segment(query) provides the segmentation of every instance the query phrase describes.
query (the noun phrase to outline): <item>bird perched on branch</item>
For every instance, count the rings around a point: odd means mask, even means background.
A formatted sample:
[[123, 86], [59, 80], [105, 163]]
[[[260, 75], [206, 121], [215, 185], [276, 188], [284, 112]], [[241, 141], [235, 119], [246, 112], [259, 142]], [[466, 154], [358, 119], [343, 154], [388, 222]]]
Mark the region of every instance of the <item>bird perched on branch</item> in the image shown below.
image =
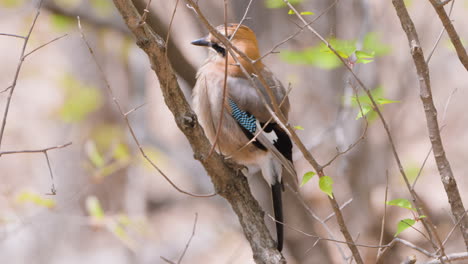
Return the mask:
[[[249, 60], [226, 47], [212, 34], [192, 42], [193, 45], [209, 47], [214, 51], [197, 73], [197, 81], [193, 91], [193, 107], [208, 138], [220, 153], [231, 158], [236, 162], [247, 167], [250, 175], [259, 170], [272, 189], [273, 206], [276, 220], [277, 248], [281, 251], [283, 246], [282, 177], [282, 171], [283, 167], [295, 176], [295, 172], [292, 163], [292, 144], [288, 134], [276, 121], [272, 116], [273, 103], [266, 89], [270, 89], [283, 115], [287, 120], [290, 104], [285, 90], [282, 85], [264, 65], [261, 60], [256, 37], [252, 30], [246, 26], [237, 24], [228, 24], [227, 28], [223, 25], [217, 27], [218, 32], [225, 36], [236, 49], [247, 56]], [[227, 73], [224, 72], [227, 58]]]

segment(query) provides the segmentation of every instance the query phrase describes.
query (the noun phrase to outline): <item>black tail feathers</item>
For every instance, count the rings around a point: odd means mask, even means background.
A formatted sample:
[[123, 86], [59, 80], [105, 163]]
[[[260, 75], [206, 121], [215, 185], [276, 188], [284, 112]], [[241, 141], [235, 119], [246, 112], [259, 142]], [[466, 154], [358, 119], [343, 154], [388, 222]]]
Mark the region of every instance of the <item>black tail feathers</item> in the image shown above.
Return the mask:
[[275, 218], [277, 222], [276, 222], [277, 244], [277, 248], [281, 253], [283, 246], [284, 235], [283, 218], [282, 197], [282, 186], [281, 182], [277, 181], [271, 188], [272, 188], [272, 196], [274, 211]]

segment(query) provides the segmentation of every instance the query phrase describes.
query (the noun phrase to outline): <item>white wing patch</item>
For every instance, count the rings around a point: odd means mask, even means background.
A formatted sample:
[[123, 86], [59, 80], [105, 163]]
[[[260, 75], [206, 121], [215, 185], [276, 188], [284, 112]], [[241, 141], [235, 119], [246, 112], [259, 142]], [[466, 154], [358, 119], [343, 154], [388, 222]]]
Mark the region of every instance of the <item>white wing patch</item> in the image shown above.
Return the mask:
[[[278, 137], [275, 131], [273, 130], [269, 132], [262, 131], [262, 132], [269, 141], [273, 144], [278, 140]], [[256, 122], [257, 129], [260, 130], [262, 127], [258, 120]]]

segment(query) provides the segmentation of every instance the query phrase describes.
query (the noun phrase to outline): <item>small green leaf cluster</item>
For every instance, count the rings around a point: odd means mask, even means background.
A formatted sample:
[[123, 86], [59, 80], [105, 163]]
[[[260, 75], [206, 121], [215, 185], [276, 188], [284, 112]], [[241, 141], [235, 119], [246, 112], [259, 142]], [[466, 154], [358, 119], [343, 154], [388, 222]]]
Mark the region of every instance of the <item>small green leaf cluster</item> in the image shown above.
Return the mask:
[[406, 199], [400, 198], [389, 201], [387, 201], [387, 205], [396, 206], [402, 208], [408, 209], [413, 214], [413, 218], [408, 218], [400, 220], [397, 225], [397, 230], [395, 234], [394, 235], [395, 237], [408, 228], [413, 226], [415, 223], [421, 219], [427, 217], [423, 215], [419, 217], [417, 217], [414, 213], [416, 210], [412, 205], [410, 201]]
[[[371, 62], [378, 56], [384, 56], [390, 52], [389, 46], [381, 42], [378, 37], [377, 33], [371, 32], [366, 35], [363, 41], [363, 49], [357, 50], [355, 40], [345, 40], [334, 38], [328, 39], [328, 42], [338, 54], [342, 58], [349, 61], [351, 63], [357, 63], [366, 64]], [[334, 69], [343, 65], [341, 61], [325, 43], [319, 43], [318, 45], [309, 47], [301, 51], [283, 50], [280, 54], [280, 58], [289, 63], [296, 64], [309, 65], [324, 69]], [[294, 14], [292, 10], [288, 12]]]
[[107, 215], [104, 211], [97, 197], [93, 196], [88, 196], [86, 200], [86, 209], [91, 219], [91, 223], [95, 225], [95, 227], [103, 227], [111, 233], [124, 244], [129, 248], [133, 248], [136, 246], [136, 242], [130, 235], [128, 231], [136, 231], [142, 233], [141, 226], [142, 224], [135, 220], [124, 214], [111, 215]]
[[[375, 110], [371, 101], [367, 94], [360, 96], [351, 96], [351, 102], [352, 106], [359, 109], [358, 115], [357, 113], [356, 120], [357, 120], [367, 115], [367, 119], [370, 121], [374, 120], [376, 116]], [[379, 86], [370, 92], [375, 101], [378, 105], [382, 105], [394, 103], [399, 103], [400, 101], [391, 100], [389, 99], [383, 98], [383, 86]]]
[[[320, 190], [326, 194], [331, 198], [333, 198], [333, 180], [331, 177], [327, 176], [323, 176], [319, 178], [319, 186]], [[311, 171], [304, 173], [300, 187], [304, 186], [308, 181], [310, 181], [316, 173]]]
[[[278, 8], [282, 8], [287, 6], [284, 2], [283, 0], [265, 0], [265, 6], [268, 8], [276, 9]], [[304, 1], [302, 0], [289, 0], [290, 3], [294, 5], [294, 4], [298, 4]]]

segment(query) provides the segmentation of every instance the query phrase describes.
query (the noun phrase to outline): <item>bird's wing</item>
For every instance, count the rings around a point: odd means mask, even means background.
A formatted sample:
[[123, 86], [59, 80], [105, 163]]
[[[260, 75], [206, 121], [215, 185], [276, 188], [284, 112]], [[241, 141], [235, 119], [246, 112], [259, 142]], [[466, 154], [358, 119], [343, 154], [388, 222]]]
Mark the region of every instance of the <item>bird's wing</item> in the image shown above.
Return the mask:
[[257, 137], [253, 144], [260, 148], [269, 150], [280, 162], [291, 175], [295, 176], [296, 172], [292, 163], [292, 143], [286, 132], [277, 124], [273, 122], [266, 123], [268, 120], [261, 122], [258, 118], [247, 111], [241, 109], [233, 99], [229, 97], [228, 101], [232, 116], [237, 122], [246, 136], [250, 139]]

